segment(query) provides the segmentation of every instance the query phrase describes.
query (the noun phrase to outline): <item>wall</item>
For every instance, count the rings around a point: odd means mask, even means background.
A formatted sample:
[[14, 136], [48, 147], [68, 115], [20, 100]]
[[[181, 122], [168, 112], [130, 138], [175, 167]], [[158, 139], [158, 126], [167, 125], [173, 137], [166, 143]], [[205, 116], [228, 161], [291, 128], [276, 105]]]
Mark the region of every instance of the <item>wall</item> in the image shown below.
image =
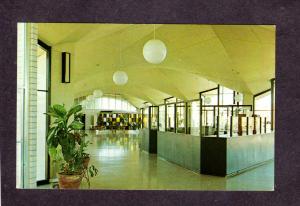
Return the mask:
[[171, 162], [179, 165], [185, 168], [198, 172], [200, 171], [200, 136], [194, 136], [185, 134], [168, 132], [158, 132], [157, 138], [158, 150], [157, 152], [159, 157], [161, 157]]
[[[74, 77], [76, 57], [75, 48], [74, 44], [69, 43], [65, 43], [65, 44], [56, 45], [52, 47], [51, 54], [51, 104], [65, 104], [66, 107], [69, 108], [73, 105], [75, 96], [74, 93], [75, 92], [73, 88], [74, 88], [75, 83], [74, 82], [75, 75]], [[62, 66], [61, 59], [62, 52], [70, 52], [71, 54], [71, 83], [61, 83], [62, 76], [62, 72], [61, 70]]]

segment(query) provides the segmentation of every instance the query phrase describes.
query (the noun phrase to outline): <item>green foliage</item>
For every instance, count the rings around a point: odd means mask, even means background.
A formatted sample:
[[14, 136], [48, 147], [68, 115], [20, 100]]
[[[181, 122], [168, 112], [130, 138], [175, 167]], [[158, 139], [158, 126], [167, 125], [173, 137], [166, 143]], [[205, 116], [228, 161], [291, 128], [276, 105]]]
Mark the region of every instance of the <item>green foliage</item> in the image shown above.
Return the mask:
[[93, 177], [97, 175], [98, 173], [98, 169], [93, 165], [91, 165], [88, 169], [88, 171], [91, 177]]
[[[68, 112], [63, 105], [56, 104], [49, 108], [49, 112], [45, 113], [53, 118], [53, 122], [50, 127], [47, 137], [47, 144], [49, 149], [49, 153], [51, 157], [55, 160], [59, 160], [63, 159], [61, 166], [61, 170], [66, 174], [70, 174], [81, 173], [83, 169], [83, 160], [88, 154], [84, 153], [88, 143], [81, 140], [86, 136], [85, 132], [80, 130], [84, 127], [84, 124], [80, 121], [83, 114], [81, 113], [82, 107], [81, 105], [74, 105]], [[93, 175], [97, 173], [93, 166]], [[73, 120], [70, 120], [73, 115]]]

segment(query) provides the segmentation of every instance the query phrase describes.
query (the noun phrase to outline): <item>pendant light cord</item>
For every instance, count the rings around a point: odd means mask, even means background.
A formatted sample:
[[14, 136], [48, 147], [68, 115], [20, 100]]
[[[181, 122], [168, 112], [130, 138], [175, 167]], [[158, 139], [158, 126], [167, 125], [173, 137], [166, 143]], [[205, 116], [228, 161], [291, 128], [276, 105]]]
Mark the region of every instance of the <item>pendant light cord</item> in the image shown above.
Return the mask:
[[122, 63], [120, 62], [122, 62], [121, 59], [121, 34], [120, 32], [119, 41], [119, 63], [121, 68]]
[[154, 23], [154, 41], [156, 37], [156, 25]]

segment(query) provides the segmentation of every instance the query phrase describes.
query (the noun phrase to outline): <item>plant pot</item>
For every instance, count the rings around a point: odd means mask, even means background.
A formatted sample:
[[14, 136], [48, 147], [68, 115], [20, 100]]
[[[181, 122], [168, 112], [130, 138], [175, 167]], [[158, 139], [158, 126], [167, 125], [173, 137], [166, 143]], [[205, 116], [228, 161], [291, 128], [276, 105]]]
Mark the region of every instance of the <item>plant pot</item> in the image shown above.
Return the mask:
[[82, 173], [72, 174], [72, 175], [60, 173], [58, 173], [57, 176], [58, 176], [59, 186], [60, 189], [79, 189], [82, 179], [83, 176]]
[[90, 157], [88, 156], [89, 157], [85, 157], [83, 160], [83, 165], [86, 170], [88, 168], [89, 160], [90, 162]]

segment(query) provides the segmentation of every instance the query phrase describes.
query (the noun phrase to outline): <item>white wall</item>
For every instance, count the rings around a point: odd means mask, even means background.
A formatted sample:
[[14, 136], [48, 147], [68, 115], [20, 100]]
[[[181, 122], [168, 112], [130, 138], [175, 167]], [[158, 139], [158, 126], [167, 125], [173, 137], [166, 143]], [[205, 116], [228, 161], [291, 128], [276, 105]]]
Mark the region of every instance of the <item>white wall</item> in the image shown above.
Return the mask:
[[[62, 44], [55, 46], [52, 47], [51, 60], [51, 105], [56, 104], [65, 104], [66, 107], [69, 108], [73, 105], [75, 96], [74, 93], [75, 92], [73, 88], [74, 86], [74, 80], [75, 62], [76, 56], [74, 46], [74, 45], [69, 43], [67, 44]], [[67, 52], [71, 53], [71, 83], [61, 83], [62, 77], [62, 60], [61, 62], [62, 56], [62, 52]]]

